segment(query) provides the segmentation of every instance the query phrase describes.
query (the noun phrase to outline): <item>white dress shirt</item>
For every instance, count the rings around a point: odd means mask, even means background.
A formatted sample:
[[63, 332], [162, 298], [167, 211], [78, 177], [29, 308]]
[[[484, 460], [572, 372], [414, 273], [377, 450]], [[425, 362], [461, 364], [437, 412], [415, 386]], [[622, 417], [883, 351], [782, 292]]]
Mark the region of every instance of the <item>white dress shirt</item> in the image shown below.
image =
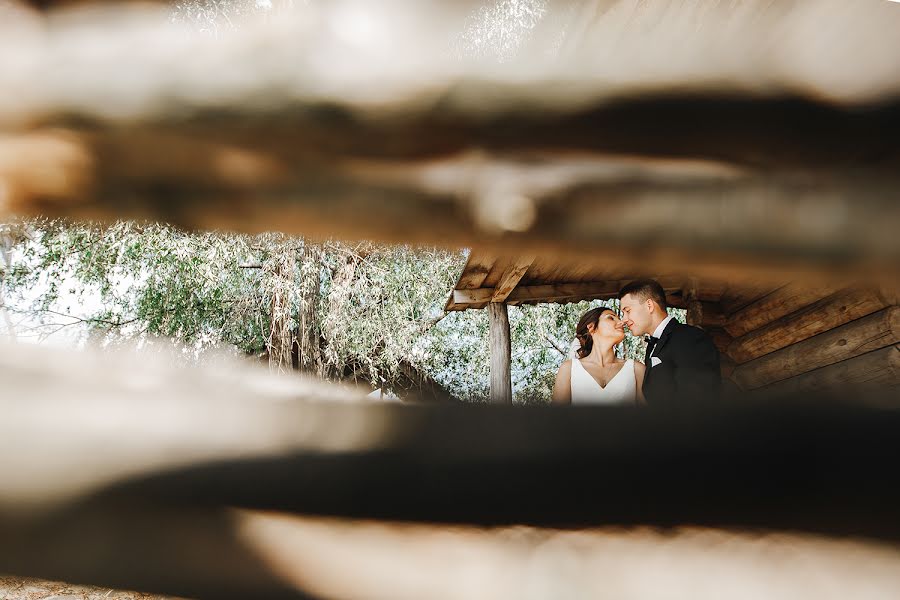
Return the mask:
[[652, 334], [652, 337], [659, 339], [668, 324], [673, 318], [672, 315], [668, 316], [660, 323]]
[[[673, 318], [671, 315], [665, 318], [657, 327], [651, 336], [658, 340], [661, 336], [666, 327]], [[650, 356], [651, 368], [661, 363], [660, 359], [654, 356], [654, 353], [657, 351], [655, 346]]]

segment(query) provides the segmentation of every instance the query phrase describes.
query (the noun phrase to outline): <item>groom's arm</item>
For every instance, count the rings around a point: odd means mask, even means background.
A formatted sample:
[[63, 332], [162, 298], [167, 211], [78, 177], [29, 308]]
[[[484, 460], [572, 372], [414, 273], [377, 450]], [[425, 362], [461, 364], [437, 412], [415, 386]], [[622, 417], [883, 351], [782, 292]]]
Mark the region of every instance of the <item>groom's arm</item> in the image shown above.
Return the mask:
[[695, 402], [703, 400], [718, 399], [721, 385], [720, 362], [719, 353], [709, 336], [699, 328], [687, 327], [680, 332], [675, 357], [675, 393], [680, 402]]

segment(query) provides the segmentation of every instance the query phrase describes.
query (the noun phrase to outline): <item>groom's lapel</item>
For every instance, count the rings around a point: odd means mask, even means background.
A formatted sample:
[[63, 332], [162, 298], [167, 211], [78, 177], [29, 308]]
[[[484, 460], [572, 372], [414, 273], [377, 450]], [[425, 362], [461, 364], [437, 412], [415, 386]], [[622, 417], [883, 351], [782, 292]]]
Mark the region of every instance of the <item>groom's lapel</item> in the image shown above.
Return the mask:
[[673, 318], [667, 325], [664, 330], [658, 342], [654, 351], [654, 355], [658, 357], [661, 351], [670, 338], [673, 331], [678, 327], [679, 323]]

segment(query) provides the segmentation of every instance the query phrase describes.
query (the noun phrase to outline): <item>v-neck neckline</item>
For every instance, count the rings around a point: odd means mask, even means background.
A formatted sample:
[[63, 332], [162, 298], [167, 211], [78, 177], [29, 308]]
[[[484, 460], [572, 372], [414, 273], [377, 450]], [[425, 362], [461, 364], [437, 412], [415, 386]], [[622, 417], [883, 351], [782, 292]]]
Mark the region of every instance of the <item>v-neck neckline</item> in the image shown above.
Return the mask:
[[605, 386], [600, 384], [598, 380], [586, 369], [580, 359], [576, 359], [583, 370], [600, 389], [603, 390], [607, 389], [612, 382], [616, 379], [623, 370], [628, 361], [627, 360], [621, 364], [620, 368], [613, 377], [609, 379], [609, 380]]

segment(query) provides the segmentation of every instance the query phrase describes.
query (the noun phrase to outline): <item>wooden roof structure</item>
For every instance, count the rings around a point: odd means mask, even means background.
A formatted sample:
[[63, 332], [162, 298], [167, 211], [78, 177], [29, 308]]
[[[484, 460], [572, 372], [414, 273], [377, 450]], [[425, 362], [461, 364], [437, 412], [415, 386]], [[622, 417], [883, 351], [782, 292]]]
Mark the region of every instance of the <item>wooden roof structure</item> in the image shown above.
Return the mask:
[[[224, 228], [475, 248], [447, 304], [447, 310], [611, 297], [623, 281], [640, 274], [662, 278], [674, 304], [690, 307], [693, 320], [714, 332], [721, 349], [736, 363], [732, 376], [745, 390], [793, 380], [827, 366], [817, 377], [844, 379], [847, 361], [897, 343], [893, 325], [878, 334], [854, 321], [897, 304], [889, 291], [900, 279], [900, 35], [900, 6], [886, 1], [855, 4], [818, 0], [791, 3], [745, 0], [733, 3], [603, 0], [550, 3], [512, 55], [480, 25], [477, 0], [442, 9], [432, 4], [381, 7], [364, 35], [342, 27], [341, 4], [324, 2], [269, 20], [249, 22], [220, 40], [188, 35], [172, 23], [164, 6], [107, 6], [79, 18], [10, 5], [0, 26], [0, 55], [29, 57], [26, 62], [0, 61], [0, 88], [19, 90], [0, 99], [0, 211], [86, 219], [152, 218], [191, 228]], [[797, 367], [759, 376], [756, 365], [788, 361], [787, 352], [799, 354]], [[865, 281], [876, 297], [835, 296], [834, 280], [844, 289]], [[885, 381], [896, 380], [895, 355], [883, 351], [881, 363]], [[467, 34], [486, 37], [477, 49], [465, 48]], [[818, 347], [834, 332], [836, 348]], [[140, 86], [124, 74], [140, 73]], [[798, 331], [796, 316], [810, 321]]]
[[775, 277], [752, 281], [732, 275], [731, 281], [701, 278], [669, 272], [656, 273], [618, 267], [599, 259], [567, 262], [530, 255], [500, 256], [476, 249], [471, 252], [465, 266], [446, 303], [446, 311], [491, 308], [492, 346], [492, 372], [502, 373], [498, 380], [492, 376], [492, 397], [506, 402], [512, 397], [508, 381], [508, 323], [505, 309], [497, 310], [499, 305], [535, 304], [545, 302], [561, 303], [614, 298], [625, 283], [640, 277], [653, 276], [664, 286], [670, 306], [688, 309], [688, 322], [706, 329], [722, 354], [723, 376], [743, 391], [768, 392], [808, 392], [856, 382], [900, 387], [900, 310], [897, 286], [857, 282], [840, 277], [786, 282]]
[[[742, 389], [805, 394], [839, 383], [869, 383], [893, 391], [900, 382], [897, 283], [900, 277], [900, 4], [886, 1], [557, 0], [509, 55], [508, 30], [469, 53], [444, 43], [478, 31], [481, 2], [310, 2], [297, 14], [255, 21], [219, 37], [189, 35], [170, 19], [166, 5], [108, 3], [81, 14], [54, 8], [79, 2], [31, 2], [48, 10], [0, 4], [0, 213], [90, 219], [151, 218], [194, 229], [222, 228], [474, 248], [446, 307], [450, 310], [486, 308], [492, 315], [493, 399], [510, 401], [507, 304], [610, 297], [633, 276], [657, 276], [693, 322], [708, 329], [725, 357], [725, 374]], [[62, 356], [46, 349], [0, 348], [3, 386], [0, 455], [6, 476], [0, 504], [0, 570], [189, 596], [288, 597], [306, 594], [402, 597], [363, 582], [356, 587], [308, 587], [335, 546], [306, 563], [302, 551], [276, 552], [299, 561], [290, 586], [243, 541], [234, 506], [363, 519], [548, 526], [757, 527], [899, 541], [898, 414], [859, 403], [828, 411], [815, 402], [785, 415], [780, 407], [720, 405], [676, 420], [657, 410], [640, 414], [503, 407], [407, 407], [285, 402], [284, 392], [243, 375], [199, 368], [192, 380], [122, 356]], [[521, 570], [478, 568], [533, 584], [534, 556], [569, 560], [540, 539]], [[893, 560], [844, 588], [848, 597], [879, 574], [896, 585], [896, 556], [878, 543], [876, 558]], [[783, 552], [772, 552], [778, 561], [764, 595], [785, 596]], [[646, 591], [647, 567], [643, 562], [619, 577]], [[24, 519], [20, 510], [50, 498], [60, 509]], [[667, 578], [685, 597], [698, 595], [693, 577]], [[331, 584], [352, 580], [342, 553]], [[337, 392], [306, 388], [295, 397], [319, 400]], [[759, 563], [759, 535], [753, 536], [746, 556]], [[419, 568], [414, 551], [390, 563]], [[125, 428], [91, 415], [120, 415]], [[346, 28], [348, 6], [364, 17]], [[565, 512], [559, 512], [559, 490], [570, 490]], [[701, 597], [722, 597], [714, 585], [699, 591]], [[563, 590], [575, 589], [566, 569]], [[683, 486], [685, 475], [705, 486]]]

